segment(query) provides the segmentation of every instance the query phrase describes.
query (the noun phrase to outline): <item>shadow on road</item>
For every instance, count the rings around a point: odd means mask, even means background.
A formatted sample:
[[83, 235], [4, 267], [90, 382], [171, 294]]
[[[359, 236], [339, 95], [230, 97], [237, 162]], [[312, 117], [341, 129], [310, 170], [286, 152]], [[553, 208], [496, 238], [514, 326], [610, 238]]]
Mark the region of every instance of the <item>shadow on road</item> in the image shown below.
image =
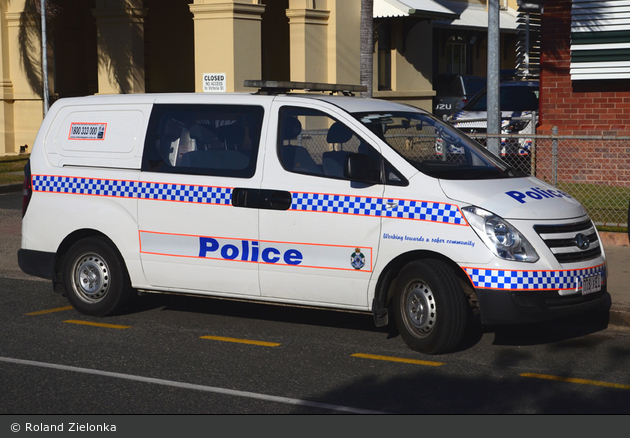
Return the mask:
[[[286, 323], [348, 329], [387, 334], [387, 339], [396, 338], [399, 334], [392, 316], [389, 325], [380, 328], [375, 326], [372, 315], [364, 313], [337, 311], [315, 308], [296, 307], [212, 298], [154, 294], [147, 294], [139, 298], [125, 313], [132, 313], [158, 309], [162, 311], [189, 312]], [[527, 324], [481, 326], [478, 318], [470, 317], [465, 337], [457, 351], [464, 351], [474, 347], [486, 334], [494, 334], [493, 345], [512, 346], [538, 345], [551, 344], [569, 340], [575, 340], [604, 330], [608, 327], [610, 302], [600, 309], [586, 312], [582, 314], [546, 322]]]

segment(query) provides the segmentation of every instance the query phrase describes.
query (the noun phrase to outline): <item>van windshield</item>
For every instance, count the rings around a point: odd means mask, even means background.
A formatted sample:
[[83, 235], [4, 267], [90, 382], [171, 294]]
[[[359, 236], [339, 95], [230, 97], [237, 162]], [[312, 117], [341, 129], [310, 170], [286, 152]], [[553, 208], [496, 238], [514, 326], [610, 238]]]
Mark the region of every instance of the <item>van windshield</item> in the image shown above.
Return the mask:
[[385, 142], [417, 169], [425, 174], [437, 178], [455, 180], [486, 179], [518, 177], [526, 176], [521, 172], [513, 169], [496, 156], [458, 130], [430, 115], [412, 111], [408, 112], [374, 113], [357, 113], [353, 114], [358, 120]]

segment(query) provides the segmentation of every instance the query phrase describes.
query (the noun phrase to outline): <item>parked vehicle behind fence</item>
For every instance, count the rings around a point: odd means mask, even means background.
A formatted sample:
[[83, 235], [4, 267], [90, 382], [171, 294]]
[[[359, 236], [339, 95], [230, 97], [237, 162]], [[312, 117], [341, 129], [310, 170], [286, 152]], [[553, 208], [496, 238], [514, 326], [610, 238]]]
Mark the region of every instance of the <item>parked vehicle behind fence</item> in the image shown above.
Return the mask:
[[[539, 106], [539, 81], [521, 80], [519, 81], [508, 81], [500, 83], [501, 134], [535, 134], [536, 116]], [[469, 135], [487, 133], [487, 89], [483, 89], [468, 102], [462, 109], [451, 116], [449, 120], [454, 126]], [[503, 138], [501, 142], [501, 155], [509, 164], [526, 172], [529, 170], [529, 159], [531, 151], [532, 140], [528, 138], [509, 139]]]
[[433, 103], [433, 114], [440, 118], [447, 117], [458, 111], [460, 111], [468, 101], [486, 86], [486, 79], [482, 77], [458, 75], [451, 75], [443, 74], [436, 77], [434, 83], [434, 89], [436, 92]]

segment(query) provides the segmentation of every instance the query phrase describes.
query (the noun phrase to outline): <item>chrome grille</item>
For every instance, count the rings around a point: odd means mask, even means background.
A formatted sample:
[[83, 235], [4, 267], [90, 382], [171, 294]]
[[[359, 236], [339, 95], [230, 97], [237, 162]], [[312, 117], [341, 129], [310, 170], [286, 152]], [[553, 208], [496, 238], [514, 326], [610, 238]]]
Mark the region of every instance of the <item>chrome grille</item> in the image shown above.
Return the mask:
[[601, 248], [594, 225], [591, 220], [587, 220], [581, 222], [558, 225], [535, 225], [534, 229], [550, 249], [560, 264], [571, 263], [589, 260], [596, 258], [601, 255]]

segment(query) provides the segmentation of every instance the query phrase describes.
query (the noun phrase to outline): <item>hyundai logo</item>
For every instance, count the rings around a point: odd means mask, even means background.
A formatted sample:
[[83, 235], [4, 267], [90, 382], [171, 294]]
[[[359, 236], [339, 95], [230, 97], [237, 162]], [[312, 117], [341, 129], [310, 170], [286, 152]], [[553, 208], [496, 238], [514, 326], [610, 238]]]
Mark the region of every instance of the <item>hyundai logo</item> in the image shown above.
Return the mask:
[[581, 233], [580, 233], [575, 236], [575, 242], [576, 246], [582, 250], [585, 250], [589, 248], [590, 244], [589, 238], [585, 235]]

